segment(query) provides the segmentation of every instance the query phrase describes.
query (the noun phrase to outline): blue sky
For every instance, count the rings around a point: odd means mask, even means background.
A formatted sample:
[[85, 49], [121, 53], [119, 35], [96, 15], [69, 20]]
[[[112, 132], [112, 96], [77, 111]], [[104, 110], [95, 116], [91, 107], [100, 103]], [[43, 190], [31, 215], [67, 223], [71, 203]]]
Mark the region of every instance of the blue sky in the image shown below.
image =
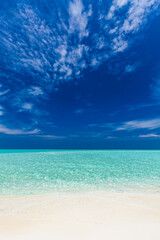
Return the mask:
[[71, 0], [42, 0], [12, 0], [0, 1], [0, 141], [0, 148], [139, 148], [160, 148], [160, 27], [160, 4], [159, 0]]

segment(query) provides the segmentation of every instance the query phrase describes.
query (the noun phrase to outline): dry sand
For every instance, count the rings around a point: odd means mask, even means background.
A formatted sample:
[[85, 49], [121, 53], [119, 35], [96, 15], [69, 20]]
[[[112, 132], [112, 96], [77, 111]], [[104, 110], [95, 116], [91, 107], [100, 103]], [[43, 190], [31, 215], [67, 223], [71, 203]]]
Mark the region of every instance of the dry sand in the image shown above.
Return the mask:
[[39, 240], [44, 239], [49, 240], [72, 239], [76, 240], [89, 239], [114, 240], [118, 239], [129, 240], [160, 240], [160, 194], [140, 194], [118, 193], [111, 193], [96, 192], [92, 193], [65, 194], [29, 195], [5, 196], [0, 196], [0, 240]]

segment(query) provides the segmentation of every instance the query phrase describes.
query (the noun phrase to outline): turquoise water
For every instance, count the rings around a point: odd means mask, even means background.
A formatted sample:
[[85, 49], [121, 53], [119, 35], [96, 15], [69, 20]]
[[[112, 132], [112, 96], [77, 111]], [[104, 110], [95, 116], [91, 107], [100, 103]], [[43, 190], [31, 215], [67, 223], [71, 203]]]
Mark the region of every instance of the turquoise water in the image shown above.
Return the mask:
[[41, 193], [64, 192], [95, 191], [116, 191], [139, 192], [160, 192], [160, 151], [125, 150], [0, 150], [0, 194], [34, 194]]

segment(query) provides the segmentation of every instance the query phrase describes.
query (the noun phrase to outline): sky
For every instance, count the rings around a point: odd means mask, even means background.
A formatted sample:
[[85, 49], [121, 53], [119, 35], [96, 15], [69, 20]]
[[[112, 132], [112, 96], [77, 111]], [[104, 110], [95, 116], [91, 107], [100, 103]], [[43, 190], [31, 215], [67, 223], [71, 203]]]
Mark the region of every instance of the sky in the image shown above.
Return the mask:
[[160, 7], [160, 0], [154, 0], [38, 0], [6, 0], [0, 2], [0, 148], [117, 148], [160, 149], [160, 144]]

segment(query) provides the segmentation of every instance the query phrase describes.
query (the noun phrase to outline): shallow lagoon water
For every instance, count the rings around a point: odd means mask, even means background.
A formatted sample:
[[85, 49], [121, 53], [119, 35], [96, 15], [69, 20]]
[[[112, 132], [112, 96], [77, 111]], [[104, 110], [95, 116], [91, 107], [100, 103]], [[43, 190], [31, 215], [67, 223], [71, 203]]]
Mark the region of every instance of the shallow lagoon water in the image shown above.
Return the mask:
[[69, 192], [92, 191], [140, 192], [160, 193], [160, 151], [140, 150], [0, 150], [0, 194], [36, 194], [58, 192]]

